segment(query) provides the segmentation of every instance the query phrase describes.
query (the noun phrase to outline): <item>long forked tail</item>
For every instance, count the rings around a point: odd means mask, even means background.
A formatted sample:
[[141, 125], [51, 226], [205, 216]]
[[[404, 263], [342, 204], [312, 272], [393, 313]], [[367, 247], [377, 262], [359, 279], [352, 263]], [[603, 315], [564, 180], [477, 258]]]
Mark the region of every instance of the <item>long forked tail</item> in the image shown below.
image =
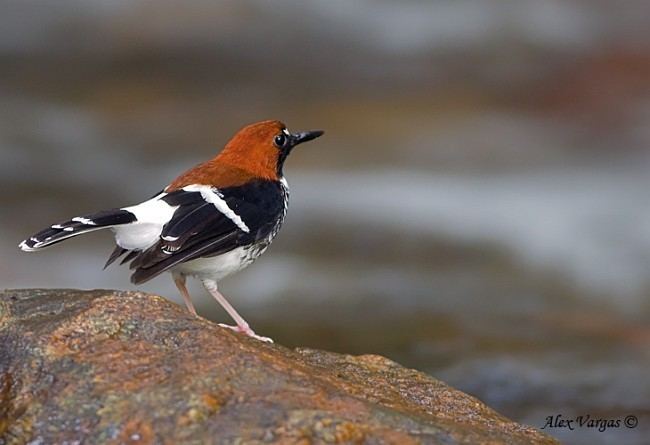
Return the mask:
[[57, 243], [74, 236], [101, 229], [134, 222], [136, 218], [134, 214], [126, 210], [120, 209], [114, 209], [83, 216], [75, 217], [68, 221], [53, 225], [37, 233], [21, 242], [18, 246], [24, 251], [33, 251], [41, 249]]

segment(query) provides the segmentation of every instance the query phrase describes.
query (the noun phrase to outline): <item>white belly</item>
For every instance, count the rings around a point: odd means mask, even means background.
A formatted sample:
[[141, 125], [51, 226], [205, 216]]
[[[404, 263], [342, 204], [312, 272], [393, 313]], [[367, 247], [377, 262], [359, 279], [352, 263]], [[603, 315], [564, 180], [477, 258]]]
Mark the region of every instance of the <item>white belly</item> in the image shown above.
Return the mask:
[[240, 247], [218, 256], [204, 258], [200, 258], [183, 263], [173, 268], [173, 272], [195, 277], [201, 279], [211, 279], [217, 281], [244, 268], [253, 262], [256, 257], [263, 252], [253, 252], [250, 247]]

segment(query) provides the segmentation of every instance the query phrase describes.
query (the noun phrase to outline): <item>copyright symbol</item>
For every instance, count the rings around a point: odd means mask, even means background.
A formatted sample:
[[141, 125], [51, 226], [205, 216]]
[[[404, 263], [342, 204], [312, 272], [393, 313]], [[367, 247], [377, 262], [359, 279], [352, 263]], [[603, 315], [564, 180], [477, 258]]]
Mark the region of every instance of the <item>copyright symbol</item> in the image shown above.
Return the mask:
[[628, 428], [635, 428], [638, 424], [638, 418], [633, 415], [629, 415], [625, 417], [624, 422], [625, 426]]

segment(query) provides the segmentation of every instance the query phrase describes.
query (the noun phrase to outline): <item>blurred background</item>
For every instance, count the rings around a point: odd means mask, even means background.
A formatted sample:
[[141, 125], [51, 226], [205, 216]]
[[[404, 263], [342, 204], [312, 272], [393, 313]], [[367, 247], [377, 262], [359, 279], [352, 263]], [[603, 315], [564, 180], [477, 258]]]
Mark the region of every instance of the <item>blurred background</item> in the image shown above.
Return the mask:
[[[101, 269], [112, 248], [110, 233], [91, 234], [37, 254], [20, 253], [17, 242], [45, 226], [81, 213], [136, 203], [155, 194], [179, 172], [215, 154], [239, 127], [261, 119], [282, 119], [291, 130], [323, 128], [326, 136], [293, 152], [285, 169], [293, 193], [288, 218], [274, 245], [254, 265], [220, 285], [258, 332], [288, 346], [307, 346], [355, 354], [378, 353], [426, 372], [476, 396], [511, 418], [541, 428], [549, 415], [621, 418], [631, 413], [641, 419], [637, 429], [544, 430], [569, 443], [642, 443], [650, 433], [650, 124], [650, 3], [644, 0], [621, 3], [602, 0], [362, 1], [192, 1], [4, 0], [0, 22], [0, 287], [130, 288], [127, 268]], [[200, 312], [213, 320], [228, 320], [197, 282], [190, 287]], [[138, 288], [179, 300], [171, 279], [163, 276]]]

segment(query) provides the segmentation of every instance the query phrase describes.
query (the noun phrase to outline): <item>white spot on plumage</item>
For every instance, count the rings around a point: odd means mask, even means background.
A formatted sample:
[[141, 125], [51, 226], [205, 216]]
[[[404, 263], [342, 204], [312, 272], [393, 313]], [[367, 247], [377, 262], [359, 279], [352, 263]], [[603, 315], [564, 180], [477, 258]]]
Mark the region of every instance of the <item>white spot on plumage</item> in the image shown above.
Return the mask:
[[63, 231], [70, 232], [74, 231], [74, 228], [72, 227], [65, 227], [64, 226]]
[[183, 188], [184, 191], [193, 192], [199, 192], [205, 201], [214, 205], [221, 213], [232, 221], [238, 228], [247, 233], [251, 231], [238, 214], [236, 214], [228, 205], [223, 198], [218, 189], [204, 185], [190, 185]]
[[75, 217], [71, 219], [73, 220], [71, 221], [78, 222], [88, 225], [98, 225], [92, 220], [87, 218], [81, 217]]
[[64, 227], [59, 224], [55, 224], [50, 227], [53, 229], [60, 230], [64, 228]]

